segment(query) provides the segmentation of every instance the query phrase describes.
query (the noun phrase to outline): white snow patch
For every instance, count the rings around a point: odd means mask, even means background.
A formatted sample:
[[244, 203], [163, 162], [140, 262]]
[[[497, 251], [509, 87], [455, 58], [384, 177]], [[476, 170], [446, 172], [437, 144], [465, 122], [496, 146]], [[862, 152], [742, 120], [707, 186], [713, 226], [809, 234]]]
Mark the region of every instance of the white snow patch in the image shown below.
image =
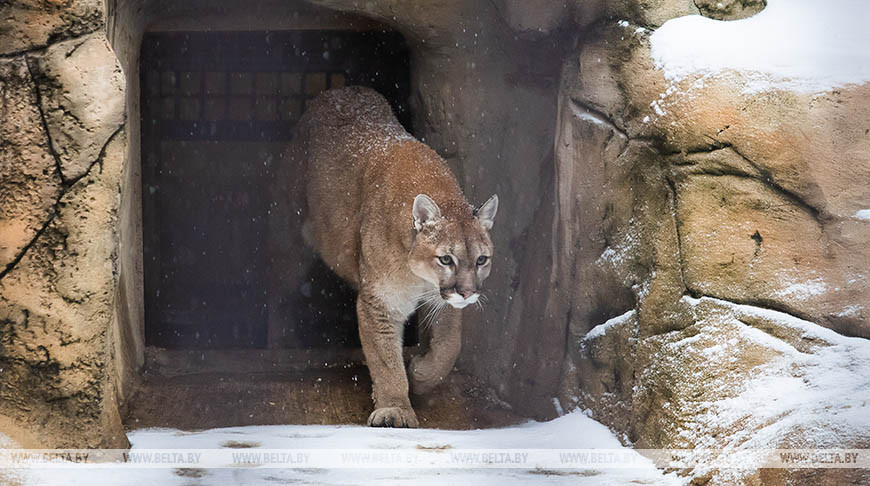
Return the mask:
[[560, 417], [564, 415], [564, 409], [563, 409], [559, 400], [557, 397], [553, 397], [552, 400], [553, 405], [558, 417]]
[[635, 233], [635, 222], [632, 218], [629, 222], [629, 230], [622, 238], [605, 249], [596, 261], [596, 264], [604, 266], [607, 265], [617, 268], [630, 260], [634, 254], [639, 240]]
[[633, 318], [636, 313], [635, 309], [632, 309], [619, 316], [612, 318], [601, 324], [594, 327], [582, 338], [582, 342], [585, 342], [594, 339], [607, 333], [608, 329], [612, 327], [623, 323]]
[[[663, 116], [667, 113], [663, 110], [662, 105], [660, 100], [654, 100], [650, 105], [658, 116]], [[662, 97], [664, 97], [664, 94], [662, 94]]]
[[863, 209], [858, 211], [857, 211], [854, 216], [856, 218], [862, 220], [870, 220], [870, 209]]
[[19, 447], [9, 436], [0, 432], [0, 449], [15, 448]]
[[622, 256], [617, 250], [612, 247], [607, 247], [602, 253], [597, 261], [597, 263], [601, 264], [607, 262], [621, 261]]
[[792, 284], [787, 287], [776, 292], [775, 296], [782, 298], [797, 299], [801, 300], [824, 293], [828, 287], [826, 283], [820, 278]]
[[860, 312], [864, 306], [856, 304], [857, 305], [852, 305], [845, 307], [842, 311], [837, 314], [838, 317], [860, 317]]
[[866, 347], [866, 352], [870, 357], [870, 340], [862, 338], [848, 337], [810, 321], [804, 320], [786, 313], [764, 308], [742, 304], [737, 304], [729, 301], [708, 297], [697, 299], [685, 295], [681, 300], [695, 307], [705, 301], [714, 302], [744, 314], [766, 319], [775, 322], [781, 326], [801, 331], [803, 336], [808, 339], [821, 339], [837, 345], [845, 345], [855, 347]]
[[582, 120], [591, 122], [604, 128], [611, 129], [611, 124], [599, 117], [589, 112], [576, 110], [574, 114], [575, 117]]
[[[577, 410], [550, 422], [531, 422], [506, 428], [462, 431], [426, 429], [381, 429], [357, 426], [284, 425], [237, 427], [188, 432], [171, 429], [144, 429], [131, 432], [129, 438], [134, 452], [138, 449], [221, 449], [227, 442], [248, 443], [255, 446], [242, 452], [255, 452], [259, 449], [370, 449], [400, 453], [404, 450], [448, 455], [452, 449], [621, 449], [630, 453], [606, 427]], [[600, 469], [577, 475], [553, 475], [540, 471], [531, 463], [524, 469], [434, 469], [394, 468], [340, 469], [218, 468], [201, 470], [202, 477], [194, 479], [177, 475], [174, 469], [92, 469], [76, 468], [32, 470], [26, 471], [25, 485], [51, 484], [56, 485], [86, 484], [93, 486], [124, 484], [157, 484], [169, 486], [195, 483], [205, 485], [282, 484], [380, 484], [389, 485], [466, 484], [502, 486], [506, 484], [623, 485], [639, 484], [680, 485], [681, 481], [654, 468], [651, 462], [638, 455], [639, 469]]]
[[743, 92], [753, 93], [775, 89], [784, 89], [807, 93], [820, 92], [852, 84], [858, 85], [870, 81], [870, 30], [866, 27], [870, 14], [870, 2], [863, 0], [769, 0], [765, 9], [754, 16], [737, 21], [719, 21], [697, 15], [671, 19], [653, 33], [650, 39], [653, 59], [669, 80], [678, 81], [690, 75], [738, 71], [748, 79]]

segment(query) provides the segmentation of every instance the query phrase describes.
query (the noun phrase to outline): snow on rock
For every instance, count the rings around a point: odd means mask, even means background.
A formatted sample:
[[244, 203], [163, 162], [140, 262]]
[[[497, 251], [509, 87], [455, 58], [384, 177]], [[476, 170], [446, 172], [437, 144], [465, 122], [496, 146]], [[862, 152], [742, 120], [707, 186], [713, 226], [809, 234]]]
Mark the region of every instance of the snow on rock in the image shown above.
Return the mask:
[[818, 278], [802, 282], [794, 283], [776, 292], [777, 297], [789, 299], [806, 299], [810, 297], [824, 293], [828, 287], [822, 278]]
[[[685, 296], [680, 301], [693, 316], [694, 324], [684, 329], [650, 337], [640, 347], [657, 350], [649, 358], [652, 362], [637, 373], [632, 395], [635, 402], [652, 411], [646, 423], [656, 423], [662, 432], [657, 443], [669, 448], [722, 450], [723, 456], [735, 451], [769, 449], [866, 448], [870, 437], [870, 381], [866, 370], [870, 369], [870, 340], [844, 336], [832, 330], [782, 312], [706, 297], [698, 299]], [[710, 484], [755, 484], [763, 454], [741, 456], [738, 468], [713, 469], [707, 464], [699, 464], [689, 474], [695, 477], [712, 477]]]
[[[755, 451], [765, 449], [865, 448], [870, 446], [870, 359], [870, 340], [845, 336], [815, 323], [773, 310], [708, 297], [698, 298], [683, 296], [667, 317], [674, 327], [663, 332], [644, 336], [650, 321], [640, 322], [641, 332], [626, 332], [625, 325], [637, 320], [643, 311], [630, 311], [593, 328], [581, 341], [580, 371], [583, 375], [583, 404], [595, 412], [595, 417], [616, 429], [633, 430], [639, 447], [662, 447], [672, 449], [702, 449], [722, 451], [720, 458], [740, 467], [713, 469], [710, 464], [699, 464], [685, 474], [695, 478], [707, 478], [710, 484], [759, 484], [762, 454], [732, 455], [736, 451]], [[642, 419], [633, 422], [624, 404], [646, 411]]]
[[820, 92], [851, 84], [862, 84], [870, 80], [870, 30], [866, 25], [870, 15], [870, 3], [865, 0], [769, 0], [765, 9], [752, 17], [735, 21], [719, 21], [697, 15], [671, 19], [654, 32], [650, 39], [653, 59], [669, 80], [678, 81], [691, 75], [723, 74], [732, 71], [740, 72], [746, 79], [743, 92], [759, 92], [774, 89], [784, 89], [807, 93]]
[[581, 342], [585, 343], [590, 340], [595, 339], [607, 333], [610, 328], [623, 323], [635, 317], [636, 311], [632, 309], [619, 316], [610, 319], [601, 324], [594, 327], [584, 336]]
[[[778, 311], [709, 298], [695, 299], [684, 297], [683, 301], [696, 308], [706, 304], [712, 304], [724, 310], [724, 314], [706, 313], [702, 321], [716, 321], [736, 324], [740, 330], [739, 339], [771, 349], [770, 359], [756, 368], [751, 379], [740, 384], [740, 390], [732, 396], [705, 404], [707, 421], [711, 424], [741, 423], [740, 428], [727, 439], [726, 447], [758, 448], [783, 446], [782, 441], [794, 442], [793, 447], [851, 447], [870, 436], [870, 379], [867, 374], [870, 364], [870, 340], [844, 336], [816, 324]], [[696, 439], [702, 442], [706, 439], [701, 436]], [[709, 444], [697, 443], [702, 447]]]
[[857, 211], [854, 216], [857, 219], [870, 221], [870, 209], [864, 209]]
[[[188, 432], [171, 429], [146, 429], [134, 431], [129, 434], [132, 449], [216, 449], [228, 447], [244, 447], [245, 453], [262, 449], [364, 449], [382, 451], [429, 451], [433, 454], [448, 454], [454, 449], [622, 449], [629, 452], [606, 427], [576, 410], [551, 422], [531, 422], [507, 428], [466, 431], [423, 429], [382, 429], [354, 426], [284, 425], [237, 427]], [[262, 468], [168, 469], [55, 469], [31, 470], [24, 484], [87, 484], [93, 486], [124, 484], [159, 484], [168, 486], [186, 484], [219, 485], [270, 484], [406, 484], [411, 485], [452, 483], [456, 484], [497, 485], [513, 484], [618, 485], [644, 484], [653, 485], [679, 485], [681, 481], [654, 468], [652, 463], [638, 455], [638, 461], [643, 467], [629, 469], [543, 470], [530, 463], [526, 469], [403, 469], [399, 468], [365, 469]]]
[[850, 305], [846, 307], [840, 312], [836, 315], [839, 317], [857, 317], [861, 315], [861, 310], [863, 310], [863, 306], [858, 304], [853, 304], [855, 305]]
[[590, 112], [586, 111], [582, 111], [575, 107], [574, 108], [574, 116], [579, 119], [590, 122], [594, 124], [602, 127], [608, 130], [613, 128], [611, 124], [605, 120], [598, 116], [597, 116]]

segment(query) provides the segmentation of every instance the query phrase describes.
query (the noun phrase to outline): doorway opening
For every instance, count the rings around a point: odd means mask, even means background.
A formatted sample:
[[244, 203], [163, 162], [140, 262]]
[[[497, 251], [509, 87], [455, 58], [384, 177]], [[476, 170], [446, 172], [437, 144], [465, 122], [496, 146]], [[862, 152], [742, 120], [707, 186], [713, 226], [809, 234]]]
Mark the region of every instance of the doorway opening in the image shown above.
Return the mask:
[[[354, 292], [332, 273], [302, 241], [302, 209], [305, 199], [302, 168], [295, 165], [288, 149], [297, 122], [307, 102], [323, 90], [350, 84], [371, 87], [388, 98], [400, 122], [412, 133], [410, 61], [421, 57], [418, 44], [408, 45], [403, 35], [374, 20], [295, 2], [198, 1], [181, 3], [120, 4], [113, 21], [117, 51], [127, 71], [131, 169], [123, 189], [130, 194], [127, 212], [121, 216], [129, 237], [142, 236], [141, 246], [131, 240], [125, 247], [144, 249], [123, 262], [143, 276], [129, 292], [138, 312], [129, 326], [119, 326], [124, 423], [127, 428], [168, 427], [183, 429], [270, 424], [363, 424], [371, 409], [371, 383], [359, 342]], [[425, 425], [452, 428], [472, 428], [514, 423], [521, 418], [505, 408], [475, 376], [453, 373], [438, 392], [413, 403]], [[423, 350], [412, 318], [405, 335], [405, 357]]]
[[[145, 345], [168, 349], [359, 348], [353, 291], [318, 260], [310, 248], [295, 244], [301, 231], [300, 205], [304, 203], [303, 173], [287, 155], [288, 144], [307, 102], [325, 90], [346, 85], [368, 85], [388, 97], [400, 121], [409, 129], [409, 49], [400, 33], [383, 30], [290, 30], [229, 32], [146, 32], [140, 54], [142, 187], [144, 270]], [[416, 327], [409, 324], [405, 344], [416, 344]]]

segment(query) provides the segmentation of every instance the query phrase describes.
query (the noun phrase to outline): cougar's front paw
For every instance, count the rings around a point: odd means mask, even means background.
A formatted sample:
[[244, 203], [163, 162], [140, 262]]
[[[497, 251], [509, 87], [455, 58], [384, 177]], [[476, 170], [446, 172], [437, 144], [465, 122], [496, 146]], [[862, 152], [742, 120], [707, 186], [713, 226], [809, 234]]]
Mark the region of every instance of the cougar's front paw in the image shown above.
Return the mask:
[[415, 413], [411, 408], [389, 407], [377, 408], [368, 418], [367, 425], [374, 427], [417, 428], [419, 424]]

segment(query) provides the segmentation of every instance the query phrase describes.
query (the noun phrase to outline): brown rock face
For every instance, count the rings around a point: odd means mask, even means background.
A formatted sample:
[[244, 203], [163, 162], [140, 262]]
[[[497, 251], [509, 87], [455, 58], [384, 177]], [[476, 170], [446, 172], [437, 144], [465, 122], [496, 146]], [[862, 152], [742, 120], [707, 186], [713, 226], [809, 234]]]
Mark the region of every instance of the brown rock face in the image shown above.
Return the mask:
[[126, 445], [112, 383], [113, 369], [110, 327], [117, 274], [117, 210], [120, 173], [125, 159], [126, 141], [121, 129], [123, 118], [123, 76], [103, 34], [95, 34], [3, 61], [0, 70], [2, 96], [0, 138], [4, 149], [0, 158], [0, 347], [0, 362], [4, 371], [0, 377], [0, 413], [12, 428], [32, 431], [23, 443], [46, 446], [118, 447]]
[[752, 16], [763, 10], [766, 5], [766, 0], [696, 0], [695, 3], [702, 15], [718, 20], [736, 20]]
[[61, 175], [65, 181], [75, 180], [87, 172], [90, 165], [99, 155], [107, 138], [124, 122], [124, 75], [104, 35], [93, 35], [52, 45], [44, 53], [32, 55], [32, 63], [40, 88], [40, 103], [56, 154], [60, 160]]
[[127, 442], [122, 430], [111, 382], [112, 366], [108, 328], [114, 296], [115, 216], [119, 175], [124, 156], [125, 141], [120, 131], [111, 139], [92, 171], [64, 190], [57, 203], [57, 213], [16, 264], [7, 271], [0, 282], [0, 324], [2, 331], [2, 402], [0, 413], [31, 429], [41, 443], [61, 447], [124, 447]]
[[[612, 274], [629, 277], [617, 284], [598, 277], [585, 281], [599, 293], [615, 295], [630, 289], [636, 299], [633, 305], [613, 309], [594, 321], [578, 312], [571, 324], [561, 398], [563, 402], [579, 401], [640, 447], [834, 447], [862, 447], [868, 424], [855, 415], [821, 412], [848, 406], [867, 381], [848, 370], [839, 380], [846, 388], [824, 392], [832, 376], [809, 377], [817, 363], [845, 360], [835, 367], [855, 371], [866, 354], [870, 329], [864, 303], [868, 300], [866, 275], [870, 257], [861, 241], [870, 229], [858, 212], [870, 204], [870, 195], [864, 183], [870, 166], [865, 129], [868, 106], [860, 97], [866, 85], [811, 95], [779, 90], [756, 92], [743, 89], [749, 78], [740, 73], [720, 77], [691, 77], [678, 83], [667, 81], [650, 59], [647, 24], [604, 20], [564, 68], [561, 103], [581, 103], [588, 111], [576, 117], [592, 124], [597, 113], [599, 131], [621, 131], [629, 147], [615, 160], [635, 182], [629, 195], [602, 183], [576, 187], [571, 196], [611, 208], [629, 207], [630, 217], [597, 226], [605, 243], [597, 263], [609, 263]], [[699, 468], [687, 474], [725, 484], [802, 483], [812, 476], [828, 483], [868, 480], [861, 472], [827, 472], [814, 476], [791, 471], [737, 473]], [[578, 153], [557, 153], [557, 174], [609, 152], [614, 138], [581, 135], [591, 146]], [[609, 165], [588, 167], [584, 179], [614, 181]], [[800, 392], [787, 387], [794, 376], [807, 377]], [[767, 400], [784, 406], [775, 413], [761, 403]], [[849, 431], [834, 441], [826, 430]], [[582, 241], [585, 233], [577, 231], [565, 241]], [[791, 417], [820, 417], [812, 424]], [[607, 321], [585, 339], [586, 330]]]
[[53, 216], [61, 186], [56, 170], [57, 162], [53, 155], [42, 113], [38, 105], [38, 94], [25, 59], [16, 59], [0, 62], [0, 138], [2, 145], [0, 156], [0, 275], [5, 274], [35, 237], [48, 223]]
[[0, 55], [7, 55], [45, 47], [50, 44], [69, 38], [93, 32], [103, 27], [103, 18], [102, 3], [98, 0], [25, 0], [0, 3]]
[[688, 176], [677, 184], [678, 198], [677, 215], [687, 288], [697, 295], [714, 295], [730, 300], [789, 310], [795, 314], [808, 316], [832, 328], [850, 335], [866, 335], [865, 325], [857, 314], [846, 310], [851, 303], [859, 302], [864, 290], [857, 283], [858, 276], [842, 266], [845, 259], [833, 250], [834, 240], [810, 210], [757, 179], [738, 175], [703, 175]]

